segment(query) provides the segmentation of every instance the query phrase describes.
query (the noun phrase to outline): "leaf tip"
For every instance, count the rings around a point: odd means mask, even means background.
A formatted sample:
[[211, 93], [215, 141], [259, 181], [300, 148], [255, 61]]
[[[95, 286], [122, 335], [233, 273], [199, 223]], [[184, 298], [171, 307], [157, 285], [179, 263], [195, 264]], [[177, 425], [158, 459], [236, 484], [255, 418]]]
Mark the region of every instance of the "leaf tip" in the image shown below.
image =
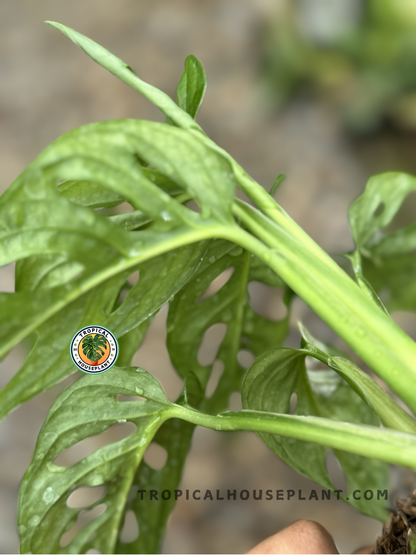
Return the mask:
[[60, 24], [56, 22], [48, 20], [45, 20], [44, 23], [50, 26], [57, 28]]

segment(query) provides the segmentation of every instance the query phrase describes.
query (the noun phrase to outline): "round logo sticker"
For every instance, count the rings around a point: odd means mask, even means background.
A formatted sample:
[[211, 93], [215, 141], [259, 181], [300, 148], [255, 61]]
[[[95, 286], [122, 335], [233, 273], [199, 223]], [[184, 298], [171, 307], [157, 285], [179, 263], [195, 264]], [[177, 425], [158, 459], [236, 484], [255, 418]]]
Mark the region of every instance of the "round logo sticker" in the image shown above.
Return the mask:
[[110, 369], [115, 363], [118, 356], [119, 348], [117, 340], [113, 334], [107, 329], [101, 326], [88, 326], [79, 330], [74, 336], [70, 344], [70, 356], [77, 368], [86, 373], [93, 374], [97, 374], [102, 373]]

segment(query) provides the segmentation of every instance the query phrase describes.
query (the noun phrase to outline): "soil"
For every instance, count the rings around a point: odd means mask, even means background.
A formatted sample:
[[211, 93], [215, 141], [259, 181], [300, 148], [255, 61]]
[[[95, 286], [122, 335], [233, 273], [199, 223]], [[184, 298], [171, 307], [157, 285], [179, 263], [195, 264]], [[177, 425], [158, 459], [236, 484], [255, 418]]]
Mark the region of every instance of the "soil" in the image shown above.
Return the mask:
[[390, 516], [388, 520], [383, 527], [382, 536], [377, 538], [376, 547], [373, 553], [380, 554], [408, 554], [415, 553], [416, 527], [416, 489], [405, 499], [397, 499], [397, 507]]

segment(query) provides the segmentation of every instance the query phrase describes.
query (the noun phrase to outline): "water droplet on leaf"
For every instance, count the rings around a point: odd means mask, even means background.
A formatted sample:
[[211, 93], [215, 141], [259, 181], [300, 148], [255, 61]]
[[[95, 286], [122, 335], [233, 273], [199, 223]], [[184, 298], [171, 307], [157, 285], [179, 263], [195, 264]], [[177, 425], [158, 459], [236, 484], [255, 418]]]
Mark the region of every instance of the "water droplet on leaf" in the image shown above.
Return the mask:
[[243, 248], [239, 246], [236, 246], [231, 252], [230, 250], [230, 255], [233, 256], [238, 256], [242, 254], [243, 250]]
[[36, 526], [38, 525], [40, 521], [40, 517], [38, 515], [34, 515], [28, 522], [29, 526]]
[[48, 487], [44, 493], [43, 496], [43, 500], [48, 504], [52, 503], [55, 499], [55, 495], [51, 487]]

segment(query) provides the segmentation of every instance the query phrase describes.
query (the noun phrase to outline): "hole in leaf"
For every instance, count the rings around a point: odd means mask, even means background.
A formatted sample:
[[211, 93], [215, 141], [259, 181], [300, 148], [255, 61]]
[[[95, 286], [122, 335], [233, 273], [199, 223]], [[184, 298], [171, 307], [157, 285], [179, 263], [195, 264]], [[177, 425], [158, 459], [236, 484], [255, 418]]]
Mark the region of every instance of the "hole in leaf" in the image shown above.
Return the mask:
[[134, 395], [128, 395], [120, 394], [117, 396], [117, 400], [123, 402], [135, 401], [144, 402], [148, 400], [146, 398]]
[[308, 371], [309, 370], [317, 370], [315, 371], [323, 370], [327, 370], [328, 368], [324, 363], [318, 360], [311, 356], [306, 356], [305, 359], [305, 365]]
[[134, 209], [131, 204], [126, 201], [125, 201], [114, 207], [113, 211], [114, 215], [118, 214], [122, 214], [127, 213], [134, 211]]
[[144, 460], [148, 466], [155, 470], [161, 470], [165, 466], [168, 456], [167, 450], [163, 447], [157, 443], [153, 442], [148, 446], [144, 455]]
[[206, 398], [210, 398], [213, 394], [218, 385], [220, 379], [224, 371], [224, 363], [220, 360], [216, 359], [214, 362], [211, 372], [210, 377], [207, 384], [206, 391]]
[[113, 312], [123, 303], [127, 296], [130, 291], [138, 281], [140, 276], [140, 272], [141, 271], [137, 270], [130, 275], [127, 279], [127, 283], [123, 285], [121, 289], [117, 299], [114, 305]]
[[232, 411], [238, 411], [242, 410], [241, 394], [236, 391], [232, 393], [231, 394], [229, 398], [229, 410]]
[[297, 394], [294, 392], [293, 392], [290, 398], [289, 410], [289, 414], [295, 414], [295, 413], [297, 406]]
[[153, 320], [149, 328], [139, 349], [136, 353], [131, 364], [133, 366], [144, 368], [157, 379], [171, 401], [175, 402], [182, 390], [183, 386], [183, 382], [174, 368], [170, 359], [166, 344], [166, 320], [168, 312], [168, 304], [165, 304]]
[[138, 282], [140, 275], [140, 271], [138, 270], [134, 272], [128, 277], [127, 281], [132, 287]]
[[70, 543], [81, 530], [91, 522], [104, 513], [106, 509], [106, 504], [100, 504], [95, 507], [87, 511], [81, 511], [78, 516], [77, 520], [74, 526], [69, 530], [63, 534], [60, 540], [60, 547], [67, 547]]
[[198, 204], [195, 200], [191, 200], [186, 203], [185, 204], [186, 207], [192, 211], [199, 213], [201, 212], [200, 208]]
[[387, 225], [385, 229], [386, 232], [392, 232], [405, 227], [414, 223], [415, 222], [416, 206], [416, 191], [411, 191], [405, 198], [390, 224]]
[[255, 355], [250, 351], [246, 349], [243, 349], [239, 351], [237, 355], [237, 359], [242, 368], [247, 369], [251, 367], [255, 360]]
[[5, 292], [12, 293], [15, 291], [15, 268], [16, 262], [4, 265], [0, 269], [0, 274], [1, 292]]
[[87, 551], [86, 550], [86, 554], [97, 554], [101, 555], [101, 552], [99, 550], [92, 548]]
[[343, 495], [348, 495], [348, 483], [344, 472], [338, 459], [335, 454], [332, 450], [327, 450], [325, 457], [325, 464], [329, 477], [334, 489], [342, 490]]
[[137, 429], [136, 425], [131, 422], [127, 422], [122, 424], [115, 424], [103, 433], [83, 439], [65, 450], [57, 456], [53, 462], [56, 466], [68, 467], [73, 465], [105, 445], [119, 441], [133, 434]]
[[281, 321], [287, 314], [287, 308], [283, 302], [284, 290], [270, 286], [258, 281], [251, 281], [248, 285], [250, 307], [260, 316], [268, 319], [272, 321]]
[[122, 530], [120, 534], [120, 541], [123, 543], [130, 543], [136, 540], [139, 536], [139, 528], [137, 520], [135, 514], [132, 510], [128, 510], [125, 515], [124, 524]]
[[380, 215], [384, 212], [385, 208], [385, 203], [383, 202], [381, 202], [376, 209], [374, 213], [375, 218], [376, 217]]
[[115, 303], [113, 310], [114, 311], [123, 303], [127, 296], [129, 292], [129, 290], [127, 287], [123, 287], [120, 291], [119, 295], [116, 302]]
[[100, 486], [84, 486], [79, 488], [72, 492], [66, 502], [68, 507], [76, 509], [81, 508], [87, 507], [100, 500], [104, 496], [106, 489], [106, 485]]
[[225, 270], [218, 276], [213, 280], [207, 288], [199, 297], [195, 299], [195, 303], [199, 303], [212, 297], [228, 282], [232, 275], [234, 271], [235, 267], [230, 267]]
[[198, 363], [204, 366], [212, 364], [217, 354], [219, 348], [226, 334], [227, 325], [223, 323], [217, 323], [208, 328], [205, 332], [199, 348], [197, 357]]

